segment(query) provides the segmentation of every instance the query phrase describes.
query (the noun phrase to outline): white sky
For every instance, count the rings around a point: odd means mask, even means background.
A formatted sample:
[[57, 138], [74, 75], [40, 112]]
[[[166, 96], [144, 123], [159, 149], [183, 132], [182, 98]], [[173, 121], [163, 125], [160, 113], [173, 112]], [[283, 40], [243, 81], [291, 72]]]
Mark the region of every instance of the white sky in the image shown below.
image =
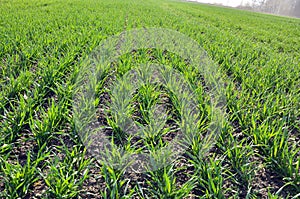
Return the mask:
[[251, 2], [251, 0], [191, 0], [194, 1], [205, 3], [217, 3], [222, 4], [227, 6], [231, 6], [235, 7], [239, 5], [243, 2], [243, 4], [248, 3], [246, 2]]

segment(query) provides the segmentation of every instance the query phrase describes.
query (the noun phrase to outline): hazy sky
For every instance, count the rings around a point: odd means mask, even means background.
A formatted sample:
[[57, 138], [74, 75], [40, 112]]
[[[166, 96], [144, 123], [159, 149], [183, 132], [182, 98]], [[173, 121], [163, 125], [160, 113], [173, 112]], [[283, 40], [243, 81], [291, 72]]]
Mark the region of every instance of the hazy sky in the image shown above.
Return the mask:
[[250, 2], [252, 0], [193, 0], [191, 1], [196, 1], [206, 3], [220, 3], [227, 6], [234, 6], [234, 7], [239, 5], [243, 2], [244, 5], [246, 2]]

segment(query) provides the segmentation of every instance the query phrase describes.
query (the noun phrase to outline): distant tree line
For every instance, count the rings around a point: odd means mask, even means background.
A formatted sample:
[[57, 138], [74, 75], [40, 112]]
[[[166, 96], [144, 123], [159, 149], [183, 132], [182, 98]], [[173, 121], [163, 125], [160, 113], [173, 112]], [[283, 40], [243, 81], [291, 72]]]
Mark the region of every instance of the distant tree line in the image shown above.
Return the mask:
[[249, 9], [257, 11], [271, 13], [275, 14], [291, 16], [298, 17], [300, 18], [300, 0], [252, 0], [252, 3], [247, 3], [246, 5], [240, 6], [240, 8], [245, 9]]

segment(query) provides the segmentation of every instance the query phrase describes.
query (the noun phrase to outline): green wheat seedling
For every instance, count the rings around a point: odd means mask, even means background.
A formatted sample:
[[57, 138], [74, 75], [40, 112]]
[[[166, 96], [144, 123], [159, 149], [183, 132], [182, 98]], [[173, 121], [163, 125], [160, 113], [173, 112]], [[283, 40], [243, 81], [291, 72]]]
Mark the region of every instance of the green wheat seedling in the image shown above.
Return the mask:
[[11, 101], [10, 104], [12, 110], [5, 110], [3, 116], [2, 114], [1, 118], [3, 122], [1, 126], [1, 131], [2, 135], [0, 139], [3, 144], [10, 144], [15, 141], [16, 138], [20, 136], [20, 133], [24, 130], [25, 130], [26, 125], [28, 125], [29, 121], [30, 118], [33, 113], [32, 114], [32, 109], [34, 105], [34, 101], [30, 98], [26, 100], [24, 96], [20, 96], [19, 103], [18, 107], [13, 105], [14, 101]]
[[66, 151], [65, 157], [62, 162], [57, 158], [54, 159], [54, 162], [47, 161], [47, 165], [46, 168], [48, 172], [45, 176], [41, 171], [40, 173], [46, 185], [49, 187], [45, 194], [49, 197], [62, 198], [72, 198], [77, 197], [80, 192], [80, 189], [83, 183], [88, 177], [88, 173], [89, 171], [87, 167], [90, 163], [91, 160], [85, 159], [85, 151], [80, 151], [78, 146], [75, 146], [71, 151], [65, 146], [61, 147], [65, 153]]
[[288, 138], [289, 135], [287, 131], [282, 132], [282, 133], [277, 135], [274, 139], [274, 144], [270, 149], [270, 160], [268, 160], [275, 164], [273, 164], [275, 169], [277, 170], [279, 174], [283, 176], [287, 182], [287, 185], [291, 184], [297, 190], [299, 190], [300, 176], [299, 170], [300, 166], [299, 153], [300, 149], [298, 147], [298, 143], [292, 144], [294, 145], [289, 145]]
[[112, 90], [111, 97], [111, 102], [109, 105], [109, 109], [108, 113], [112, 116], [107, 118], [109, 126], [113, 129], [115, 139], [117, 142], [121, 142], [127, 137], [126, 133], [131, 130], [133, 124], [127, 119], [131, 117], [132, 109], [132, 97], [133, 85], [129, 83], [129, 80], [130, 76], [128, 75], [121, 78], [118, 82], [116, 87]]
[[197, 177], [196, 177], [198, 185], [205, 199], [206, 198], [225, 198], [224, 195], [222, 187], [223, 183], [222, 168], [221, 166], [222, 160], [216, 160], [215, 157], [211, 157], [208, 162], [202, 161], [203, 162], [195, 161], [191, 160], [191, 162], [194, 166], [194, 168], [196, 168]]
[[105, 189], [101, 192], [101, 196], [106, 199], [111, 198], [129, 198], [133, 195], [133, 190], [128, 190], [128, 187], [129, 179], [124, 179], [124, 174], [126, 167], [122, 169], [117, 169], [108, 165], [104, 164], [101, 168], [101, 173], [105, 181], [106, 185]]
[[64, 104], [63, 103], [59, 104], [55, 104], [52, 100], [52, 102], [50, 106], [47, 111], [43, 110], [41, 112], [42, 117], [40, 120], [33, 117], [30, 118], [30, 122], [29, 125], [32, 130], [33, 130], [33, 134], [39, 147], [41, 146], [48, 141], [53, 137], [53, 133], [60, 130], [60, 127], [63, 123], [65, 119], [65, 114], [67, 114], [67, 110]]
[[237, 173], [237, 176], [230, 176], [235, 179], [237, 177], [239, 178], [239, 182], [243, 184], [243, 186], [248, 187], [251, 183], [254, 177], [255, 163], [250, 159], [254, 157], [254, 153], [253, 149], [251, 145], [247, 145], [247, 140], [243, 139], [245, 140], [240, 141], [240, 143], [236, 143], [232, 134], [231, 133], [229, 138], [230, 140], [227, 146], [225, 147], [228, 147], [225, 152], [226, 157], [229, 161], [229, 164], [231, 164], [231, 167], [234, 171], [234, 173]]
[[148, 111], [147, 117], [148, 116], [147, 122], [145, 127], [141, 125], [141, 129], [138, 133], [138, 134], [142, 139], [145, 145], [148, 150], [155, 150], [165, 146], [166, 144], [163, 142], [162, 137], [163, 136], [170, 132], [171, 132], [170, 128], [165, 128], [166, 123], [168, 118], [166, 114], [162, 113], [156, 110], [160, 108], [153, 108]]
[[149, 123], [150, 121], [150, 115], [149, 111], [157, 103], [159, 96], [160, 92], [157, 91], [157, 86], [149, 85], [142, 86], [139, 90], [137, 94], [137, 99], [139, 106], [139, 110], [145, 123]]
[[18, 97], [19, 93], [24, 92], [26, 92], [32, 83], [32, 78], [33, 74], [28, 71], [23, 71], [16, 79], [14, 76], [10, 75], [10, 77], [7, 77], [8, 81], [3, 89], [0, 90], [1, 95], [0, 100], [1, 104], [0, 109], [0, 113], [3, 113], [4, 110], [9, 107], [10, 100], [12, 100]]
[[190, 191], [194, 188], [194, 181], [195, 180], [191, 179], [179, 187], [177, 186], [176, 182], [177, 180], [175, 176], [176, 170], [173, 166], [169, 166], [153, 171], [152, 169], [148, 171], [148, 174], [151, 180], [147, 180], [146, 184], [150, 187], [143, 191], [143, 190], [140, 186], [138, 190], [139, 192], [139, 196], [143, 198], [183, 198], [189, 195]]
[[[26, 161], [24, 165], [21, 165], [18, 161], [14, 163], [9, 163], [8, 161], [1, 158], [0, 162], [1, 164], [1, 172], [3, 173], [4, 177], [3, 177], [5, 184], [5, 190], [4, 192], [0, 194], [2, 197], [9, 198], [15, 198], [24, 197], [29, 193], [29, 189], [34, 183], [40, 179], [39, 174], [39, 165], [48, 157], [49, 153], [38, 153], [36, 158], [34, 160], [34, 158], [30, 152], [28, 152]], [[41, 147], [45, 149], [45, 145]]]

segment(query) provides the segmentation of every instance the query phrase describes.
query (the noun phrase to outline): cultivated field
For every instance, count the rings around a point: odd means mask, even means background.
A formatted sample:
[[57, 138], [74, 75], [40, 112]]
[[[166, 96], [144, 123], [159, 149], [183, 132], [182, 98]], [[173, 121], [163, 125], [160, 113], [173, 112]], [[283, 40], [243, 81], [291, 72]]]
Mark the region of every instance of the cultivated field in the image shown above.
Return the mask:
[[[64, 0], [27, 0], [0, 0], [0, 198], [179, 198], [300, 198], [300, 20], [187, 2], [167, 0]], [[212, 89], [201, 71], [191, 66], [191, 60], [164, 49], [152, 48], [133, 49], [102, 67], [99, 56], [93, 63], [103, 71], [91, 88], [95, 95], [92, 101], [76, 102], [78, 87], [91, 79], [78, 80], [95, 50], [106, 40], [127, 30], [144, 30], [148, 28], [161, 28], [178, 32], [200, 45], [218, 71], [225, 101], [222, 107], [225, 118], [217, 129], [208, 128], [213, 121], [212, 96], [208, 94]], [[149, 69], [145, 84], [136, 89], [126, 80], [128, 72], [140, 65], [149, 63], [165, 65], [165, 74], [178, 73], [182, 78], [173, 79], [172, 85], [187, 85], [192, 91], [197, 110], [196, 123], [188, 113], [185, 105], [172, 89], [159, 83], [153, 83], [149, 79], [153, 72]], [[91, 121], [96, 121], [100, 129], [105, 131], [106, 139], [112, 143], [111, 151], [104, 151], [103, 160], [89, 150], [81, 132], [92, 125]], [[143, 172], [133, 172], [128, 169], [131, 163], [127, 161], [116, 167], [112, 163], [124, 161], [125, 155], [142, 152], [153, 155], [154, 159], [164, 162], [162, 167], [145, 167]], [[180, 132], [188, 132], [193, 135], [184, 141], [185, 149], [174, 157], [157, 151], [171, 143]], [[120, 127], [124, 118], [141, 127], [152, 126], [156, 128], [143, 128], [143, 136], [138, 137]], [[157, 117], [152, 109], [156, 104], [166, 108], [166, 117]], [[214, 135], [207, 148], [204, 142], [210, 133]], [[179, 47], [188, 48], [184, 41], [178, 40]], [[91, 115], [88, 108], [95, 110]], [[113, 87], [116, 82], [121, 86]]]

